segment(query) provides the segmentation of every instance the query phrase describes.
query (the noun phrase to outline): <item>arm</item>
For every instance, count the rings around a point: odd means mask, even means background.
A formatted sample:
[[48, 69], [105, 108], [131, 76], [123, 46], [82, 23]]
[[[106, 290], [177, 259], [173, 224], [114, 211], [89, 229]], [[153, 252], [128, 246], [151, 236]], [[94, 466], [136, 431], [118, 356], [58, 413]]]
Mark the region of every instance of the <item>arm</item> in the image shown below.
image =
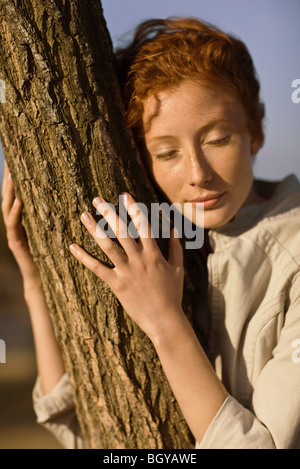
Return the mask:
[[44, 294], [41, 286], [36, 285], [29, 288], [24, 284], [24, 297], [29, 311], [32, 327], [35, 346], [38, 374], [41, 381], [41, 389], [44, 394], [49, 394], [61, 378], [65, 371], [60, 349], [55, 337], [52, 323], [50, 317]]
[[188, 425], [197, 441], [200, 442], [212, 421], [218, 412], [226, 398], [228, 393], [214, 371], [201, 346], [191, 326], [182, 310], [180, 314], [182, 319], [173, 327], [166, 325], [164, 332], [150, 338], [154, 344], [167, 378]]
[[6, 228], [8, 245], [15, 258], [20, 270], [23, 280], [24, 296], [29, 312], [33, 331], [36, 353], [38, 373], [40, 377], [42, 390], [45, 394], [49, 393], [54, 387], [64, 373], [64, 367], [59, 347], [55, 337], [53, 328], [43, 291], [39, 272], [30, 252], [25, 232], [21, 224], [21, 217], [22, 203], [20, 199], [15, 197], [14, 189], [11, 177], [6, 162], [2, 187], [2, 206], [3, 217]]
[[227, 397], [227, 391], [215, 373], [196, 336], [191, 326], [183, 312], [181, 312], [182, 321], [179, 320], [174, 328], [169, 327], [161, 334], [151, 338], [161, 362], [167, 378], [188, 425], [197, 441], [201, 442], [202, 438]]
[[138, 231], [143, 234], [137, 243], [129, 236], [125, 237], [127, 228], [120, 219], [115, 223], [116, 218], [107, 204], [94, 201], [94, 206], [104, 216], [117, 236], [125, 251], [125, 255], [114, 245], [112, 240], [103, 234], [93, 218], [89, 215], [89, 222], [81, 218], [85, 226], [116, 267], [111, 270], [89, 255], [78, 246], [73, 245], [69, 248], [76, 258], [108, 284], [116, 295], [126, 311], [148, 336], [154, 344], [171, 387], [188, 424], [196, 440], [200, 441], [227, 397], [227, 392], [220, 380], [218, 379], [181, 307], [184, 274], [182, 249], [179, 240], [174, 237], [170, 239], [169, 261], [165, 260], [151, 234], [147, 219], [142, 224], [140, 215], [138, 221], [143, 225], [139, 227], [130, 208], [134, 200], [128, 195], [127, 209]]

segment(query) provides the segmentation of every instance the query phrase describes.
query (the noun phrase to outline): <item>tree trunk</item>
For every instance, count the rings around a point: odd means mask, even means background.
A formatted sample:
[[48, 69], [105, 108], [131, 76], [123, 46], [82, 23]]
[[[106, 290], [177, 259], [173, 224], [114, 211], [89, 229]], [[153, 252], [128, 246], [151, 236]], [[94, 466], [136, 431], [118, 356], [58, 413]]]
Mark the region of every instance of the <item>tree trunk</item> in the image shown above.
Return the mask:
[[[4, 152], [17, 192], [24, 202], [23, 220], [32, 253], [41, 273], [45, 293], [58, 341], [61, 347], [66, 368], [73, 386], [76, 412], [84, 438], [91, 448], [192, 448], [194, 442], [167, 381], [151, 342], [126, 314], [109, 288], [70, 255], [68, 247], [72, 242], [78, 243], [92, 255], [104, 261], [109, 262], [86, 230], [82, 228], [79, 217], [84, 210], [95, 212], [90, 202], [97, 194], [117, 206], [119, 195], [124, 189], [146, 205], [158, 200], [129, 132], [124, 124], [122, 103], [114, 66], [114, 56], [99, 0], [0, 0], [0, 78], [5, 82], [6, 102], [0, 105], [0, 131]], [[190, 295], [195, 290], [186, 279], [185, 292], [185, 311], [191, 317]]]

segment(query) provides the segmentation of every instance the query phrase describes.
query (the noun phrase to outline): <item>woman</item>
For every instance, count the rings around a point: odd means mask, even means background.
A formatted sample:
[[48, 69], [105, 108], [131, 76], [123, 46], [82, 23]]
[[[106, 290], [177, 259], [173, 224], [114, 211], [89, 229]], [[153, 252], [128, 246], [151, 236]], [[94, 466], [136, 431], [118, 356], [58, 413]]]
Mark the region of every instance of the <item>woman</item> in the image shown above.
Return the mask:
[[[168, 262], [164, 259], [150, 233], [151, 228], [147, 221], [137, 228], [142, 233], [137, 244], [130, 236], [118, 238], [126, 253], [121, 252], [106, 235], [99, 236], [99, 228], [91, 215], [85, 212], [80, 219], [116, 267], [110, 270], [73, 243], [69, 248], [74, 256], [109, 285], [131, 317], [151, 339], [185, 418], [195, 438], [197, 448], [300, 448], [300, 370], [293, 356], [295, 342], [300, 336], [300, 251], [299, 244], [300, 212], [300, 185], [293, 175], [276, 184], [253, 181], [252, 165], [264, 139], [262, 126], [264, 108], [259, 99], [259, 86], [250, 55], [242, 42], [199, 20], [191, 19], [150, 20], [140, 26], [131, 45], [117, 54], [129, 125], [133, 129], [150, 174], [168, 203], [192, 204], [192, 220], [195, 224], [197, 208], [202, 204], [204, 208], [204, 226], [208, 231], [211, 252], [208, 257], [210, 329], [209, 361], [181, 307], [183, 280], [183, 251], [175, 233], [171, 235]], [[52, 330], [42, 292], [39, 277], [30, 255], [19, 221], [22, 203], [17, 198], [13, 206], [13, 189], [6, 170], [3, 191], [3, 213], [10, 247], [19, 263], [24, 280], [25, 297], [32, 318], [37, 350], [39, 378], [34, 391], [34, 403], [39, 421], [52, 430], [67, 447], [84, 447], [73, 409], [70, 386]], [[92, 203], [112, 224], [105, 201], [97, 198]], [[130, 215], [134, 201], [130, 194], [124, 194], [123, 200]], [[118, 227], [112, 227], [119, 236]]]

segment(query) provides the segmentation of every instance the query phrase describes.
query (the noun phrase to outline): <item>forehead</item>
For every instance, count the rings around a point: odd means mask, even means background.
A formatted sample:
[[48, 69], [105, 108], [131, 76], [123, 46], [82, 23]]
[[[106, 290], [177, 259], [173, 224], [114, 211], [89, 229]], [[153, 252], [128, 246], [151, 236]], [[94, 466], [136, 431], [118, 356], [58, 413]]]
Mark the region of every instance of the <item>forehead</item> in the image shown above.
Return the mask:
[[165, 90], [155, 95], [150, 96], [144, 103], [144, 107], [143, 122], [145, 135], [151, 134], [164, 129], [174, 129], [177, 125], [181, 127], [187, 124], [192, 124], [195, 120], [200, 126], [212, 121], [235, 121], [238, 123], [245, 115], [244, 109], [236, 97], [225, 88], [217, 87], [212, 87], [205, 83], [198, 83], [186, 80], [182, 82], [175, 88]]

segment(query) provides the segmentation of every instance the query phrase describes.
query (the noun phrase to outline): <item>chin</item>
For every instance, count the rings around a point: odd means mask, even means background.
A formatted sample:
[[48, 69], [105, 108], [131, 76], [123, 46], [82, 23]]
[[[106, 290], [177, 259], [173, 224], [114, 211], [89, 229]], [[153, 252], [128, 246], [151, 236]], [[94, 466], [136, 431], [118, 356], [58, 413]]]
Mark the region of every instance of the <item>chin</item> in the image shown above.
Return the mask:
[[235, 212], [231, 213], [222, 213], [224, 214], [218, 213], [212, 213], [212, 212], [208, 214], [206, 212], [204, 215], [204, 225], [205, 229], [216, 229], [221, 227], [231, 221], [235, 214]]

